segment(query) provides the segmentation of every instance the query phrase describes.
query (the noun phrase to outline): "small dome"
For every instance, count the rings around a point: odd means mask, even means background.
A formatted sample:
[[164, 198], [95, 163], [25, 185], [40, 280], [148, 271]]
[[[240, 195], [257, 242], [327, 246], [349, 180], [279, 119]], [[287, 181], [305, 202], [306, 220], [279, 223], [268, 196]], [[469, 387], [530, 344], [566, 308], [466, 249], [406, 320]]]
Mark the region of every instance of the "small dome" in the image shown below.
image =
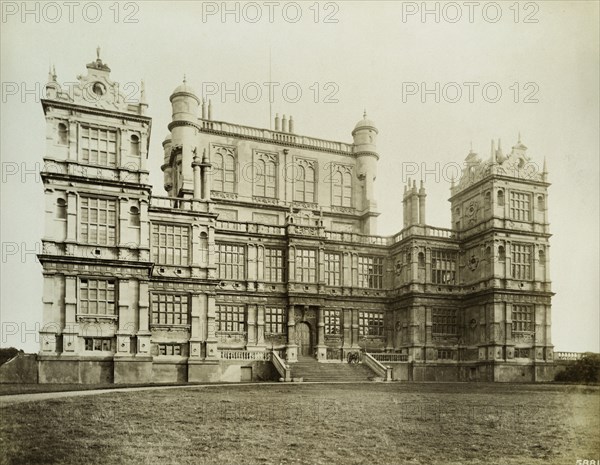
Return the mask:
[[180, 94], [184, 94], [188, 95], [192, 97], [199, 102], [199, 100], [193, 88], [187, 84], [185, 77], [184, 78], [183, 83], [179, 85], [179, 86], [175, 88], [171, 95], [171, 100], [175, 95]]
[[375, 124], [372, 120], [368, 119], [367, 115], [365, 110], [363, 117], [363, 119], [358, 122], [355, 126], [353, 133], [360, 129], [372, 129], [377, 133], [379, 132], [378, 131]]

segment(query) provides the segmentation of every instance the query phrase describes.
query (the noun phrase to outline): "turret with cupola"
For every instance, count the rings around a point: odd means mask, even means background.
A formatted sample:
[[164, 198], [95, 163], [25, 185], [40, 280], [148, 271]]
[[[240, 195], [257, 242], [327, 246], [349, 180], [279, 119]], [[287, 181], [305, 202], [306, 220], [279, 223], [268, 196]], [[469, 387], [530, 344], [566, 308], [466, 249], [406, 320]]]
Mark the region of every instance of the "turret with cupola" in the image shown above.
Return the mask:
[[170, 196], [175, 197], [193, 197], [194, 184], [192, 164], [194, 156], [198, 154], [197, 137], [198, 110], [201, 103], [194, 90], [187, 82], [184, 76], [183, 83], [174, 90], [170, 97], [172, 108], [172, 121], [168, 127], [171, 132], [164, 141], [165, 157], [162, 169], [165, 174], [164, 186]]
[[366, 110], [363, 115], [363, 119], [358, 122], [352, 132], [354, 151], [357, 161], [357, 177], [363, 189], [357, 189], [355, 194], [358, 198], [356, 200], [356, 205], [361, 205], [360, 209], [363, 215], [363, 234], [376, 234], [376, 220], [378, 216], [374, 190], [374, 184], [377, 173], [377, 162], [379, 159], [376, 146], [376, 139], [378, 134], [378, 130], [372, 120], [368, 119]]

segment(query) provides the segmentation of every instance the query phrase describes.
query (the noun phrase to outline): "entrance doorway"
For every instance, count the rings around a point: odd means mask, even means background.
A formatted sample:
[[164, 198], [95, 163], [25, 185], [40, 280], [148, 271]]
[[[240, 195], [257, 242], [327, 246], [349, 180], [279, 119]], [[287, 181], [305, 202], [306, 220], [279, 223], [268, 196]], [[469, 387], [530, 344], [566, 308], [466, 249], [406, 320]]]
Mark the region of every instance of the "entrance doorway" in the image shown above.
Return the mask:
[[313, 356], [312, 344], [311, 335], [311, 328], [307, 323], [301, 322], [296, 325], [296, 333], [298, 349], [298, 354], [302, 356]]

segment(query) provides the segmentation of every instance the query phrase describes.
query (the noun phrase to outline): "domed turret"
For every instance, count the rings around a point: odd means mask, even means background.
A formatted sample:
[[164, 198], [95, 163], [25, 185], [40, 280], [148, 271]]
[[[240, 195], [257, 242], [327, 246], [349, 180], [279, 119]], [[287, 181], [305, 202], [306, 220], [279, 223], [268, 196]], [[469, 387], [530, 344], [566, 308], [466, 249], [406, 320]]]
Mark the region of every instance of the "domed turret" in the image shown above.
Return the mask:
[[357, 159], [356, 170], [357, 179], [363, 184], [363, 189], [356, 189], [356, 205], [360, 205], [360, 209], [369, 212], [364, 221], [363, 228], [363, 233], [371, 235], [376, 234], [376, 227], [377, 207], [374, 192], [374, 183], [377, 173], [377, 162], [379, 158], [376, 147], [376, 138], [378, 131], [374, 122], [368, 119], [365, 111], [363, 115], [363, 119], [358, 122], [352, 132], [354, 144], [354, 153]]
[[352, 134], [353, 136], [358, 130], [365, 129], [372, 129], [378, 135], [378, 131], [374, 122], [371, 120], [367, 118], [366, 109], [363, 115], [363, 119], [361, 120], [356, 124]]
[[172, 106], [172, 114], [173, 120], [186, 120], [196, 122], [198, 109], [201, 100], [197, 97], [193, 88], [187, 84], [185, 76], [183, 82], [183, 83], [174, 89], [173, 93], [171, 94], [170, 99]]
[[355, 148], [355, 152], [376, 152], [376, 138], [378, 131], [373, 121], [367, 118], [366, 110], [363, 115], [363, 119], [358, 122], [352, 132]]

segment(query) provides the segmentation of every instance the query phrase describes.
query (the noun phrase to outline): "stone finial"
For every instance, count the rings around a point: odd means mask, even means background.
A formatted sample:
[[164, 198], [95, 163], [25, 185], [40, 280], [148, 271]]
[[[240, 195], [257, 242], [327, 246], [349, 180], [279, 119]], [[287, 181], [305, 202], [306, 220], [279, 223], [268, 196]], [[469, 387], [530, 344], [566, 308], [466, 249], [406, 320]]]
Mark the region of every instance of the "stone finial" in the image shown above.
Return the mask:
[[145, 104], [146, 104], [145, 82], [142, 78], [140, 85], [140, 103]]

